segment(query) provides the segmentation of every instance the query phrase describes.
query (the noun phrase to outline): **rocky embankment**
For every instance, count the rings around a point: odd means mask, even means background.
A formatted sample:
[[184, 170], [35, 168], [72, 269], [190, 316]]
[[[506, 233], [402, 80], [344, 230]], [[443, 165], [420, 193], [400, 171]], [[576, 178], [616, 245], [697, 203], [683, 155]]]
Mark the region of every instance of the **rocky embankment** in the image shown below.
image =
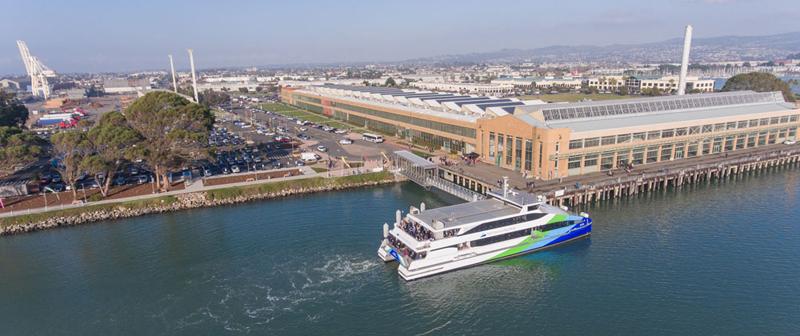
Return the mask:
[[332, 184], [323, 186], [311, 187], [289, 188], [274, 192], [235, 196], [221, 199], [216, 199], [208, 192], [189, 193], [176, 195], [173, 199], [159, 201], [158, 199], [137, 205], [133, 205], [125, 203], [111, 204], [104, 208], [92, 210], [87, 208], [86, 211], [68, 215], [60, 215], [56, 212], [51, 216], [41, 220], [25, 220], [8, 224], [0, 225], [0, 236], [17, 234], [60, 227], [72, 226], [99, 221], [133, 217], [189, 209], [229, 205], [257, 200], [262, 200], [327, 191], [333, 191], [386, 184], [396, 182], [393, 178], [344, 184]]

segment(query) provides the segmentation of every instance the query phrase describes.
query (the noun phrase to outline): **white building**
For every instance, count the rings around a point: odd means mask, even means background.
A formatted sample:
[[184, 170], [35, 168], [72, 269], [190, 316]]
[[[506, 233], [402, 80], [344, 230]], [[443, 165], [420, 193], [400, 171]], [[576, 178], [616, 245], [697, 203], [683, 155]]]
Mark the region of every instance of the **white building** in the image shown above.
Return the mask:
[[514, 85], [510, 84], [504, 84], [468, 83], [459, 83], [437, 82], [412, 82], [410, 86], [421, 89], [426, 90], [461, 93], [467, 94], [488, 95], [501, 96], [515, 93], [514, 92]]

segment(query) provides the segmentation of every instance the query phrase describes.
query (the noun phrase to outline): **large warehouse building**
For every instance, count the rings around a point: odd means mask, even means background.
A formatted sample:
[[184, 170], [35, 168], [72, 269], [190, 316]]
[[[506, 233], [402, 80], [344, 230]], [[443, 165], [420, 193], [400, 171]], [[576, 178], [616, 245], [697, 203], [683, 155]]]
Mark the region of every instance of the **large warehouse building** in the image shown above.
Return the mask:
[[548, 104], [538, 101], [528, 101], [402, 90], [390, 88], [330, 85], [283, 88], [280, 95], [285, 102], [313, 112], [320, 113], [383, 133], [403, 138], [415, 143], [462, 153], [477, 152], [482, 161], [543, 179], [550, 179], [618, 168], [630, 164], [638, 165], [701, 156], [777, 143], [796, 138], [800, 112], [795, 104], [786, 102], [780, 92], [759, 93], [750, 91], [699, 94], [591, 102]]

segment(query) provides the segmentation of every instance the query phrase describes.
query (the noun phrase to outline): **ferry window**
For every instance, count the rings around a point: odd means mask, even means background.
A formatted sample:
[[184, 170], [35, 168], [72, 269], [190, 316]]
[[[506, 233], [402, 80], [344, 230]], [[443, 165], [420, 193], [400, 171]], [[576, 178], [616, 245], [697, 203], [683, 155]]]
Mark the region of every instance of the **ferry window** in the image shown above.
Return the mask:
[[762, 118], [761, 120], [760, 118], [759, 125], [761, 126], [768, 125], [769, 123], [769, 118]]
[[484, 223], [477, 226], [471, 229], [464, 234], [467, 234], [485, 231], [507, 226], [521, 223], [538, 219], [546, 215], [547, 214], [541, 213], [530, 213], [532, 214], [527, 214], [493, 221]]
[[531, 205], [527, 207], [527, 211], [533, 211], [538, 210], [539, 206], [538, 204], [536, 205]]
[[595, 147], [599, 145], [599, 138], [587, 138], [589, 139], [585, 139], [585, 141], [584, 146], [587, 148], [591, 147]]
[[569, 149], [579, 149], [583, 147], [583, 139], [579, 139], [577, 140], [571, 140], [569, 143]]
[[689, 135], [700, 134], [700, 126], [693, 126], [689, 128]]
[[780, 119], [779, 117], [774, 117], [770, 118], [770, 124], [778, 124]]
[[744, 120], [746, 121], [739, 121], [738, 124], [738, 128], [747, 128], [748, 126], [748, 121]]
[[662, 138], [669, 138], [673, 137], [674, 133], [674, 129], [668, 129], [666, 130], [662, 130]]
[[675, 130], [675, 136], [685, 136], [687, 133], [687, 129], [685, 128], [678, 128], [676, 129]]
[[798, 115], [793, 115], [789, 116], [789, 122], [794, 122], [798, 121]]
[[622, 135], [618, 135], [617, 140], [618, 143], [626, 143], [630, 141], [631, 135], [629, 134], [620, 134]]
[[661, 132], [660, 130], [658, 131], [652, 131], [648, 132], [647, 139], [650, 140], [660, 139], [661, 137]]
[[788, 116], [784, 116], [780, 118], [780, 123], [787, 123], [789, 121], [789, 117]]
[[530, 229], [524, 229], [526, 230], [521, 230], [508, 233], [500, 235], [476, 240], [470, 243], [471, 246], [482, 246], [491, 244], [503, 241], [530, 235], [533, 231]]
[[714, 125], [714, 130], [715, 132], [724, 131], [725, 129], [725, 124], [723, 123], [718, 123]]
[[730, 122], [726, 123], [726, 130], [731, 130], [736, 129], [736, 122]]
[[713, 131], [713, 125], [709, 124], [705, 125], [703, 125], [702, 129], [702, 133], [708, 133]]
[[603, 136], [601, 140], [601, 145], [612, 145], [616, 143], [616, 137], [614, 136]]
[[754, 120], [749, 120], [749, 127], [757, 127], [759, 124], [757, 119], [752, 119]]
[[636, 141], [644, 141], [646, 138], [646, 134], [645, 132], [642, 132], [638, 133], [633, 133], [633, 140]]

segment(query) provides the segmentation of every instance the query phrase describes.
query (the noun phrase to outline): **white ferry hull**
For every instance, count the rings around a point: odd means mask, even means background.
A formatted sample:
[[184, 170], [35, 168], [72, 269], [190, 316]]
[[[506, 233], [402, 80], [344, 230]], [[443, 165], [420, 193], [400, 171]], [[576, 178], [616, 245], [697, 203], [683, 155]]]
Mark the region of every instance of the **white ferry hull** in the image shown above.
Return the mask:
[[544, 235], [523, 237], [485, 246], [469, 248], [449, 257], [436, 259], [428, 258], [420, 260], [411, 260], [401, 257], [387, 244], [382, 244], [378, 252], [379, 257], [385, 261], [395, 260], [399, 262], [398, 272], [403, 279], [409, 281], [447, 272], [514, 257], [535, 252], [588, 236], [591, 232], [591, 220], [587, 218], [584, 222], [568, 227], [548, 232]]

